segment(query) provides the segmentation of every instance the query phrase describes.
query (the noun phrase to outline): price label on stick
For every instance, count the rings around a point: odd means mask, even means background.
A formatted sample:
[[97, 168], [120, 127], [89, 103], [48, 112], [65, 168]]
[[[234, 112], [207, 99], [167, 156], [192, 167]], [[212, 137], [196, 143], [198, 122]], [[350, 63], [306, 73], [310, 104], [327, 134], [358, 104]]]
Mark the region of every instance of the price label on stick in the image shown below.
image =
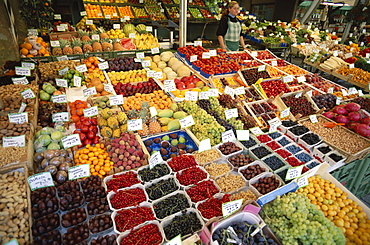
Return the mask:
[[87, 72], [87, 67], [84, 63], [83, 65], [77, 66], [76, 65], [76, 70], [82, 73], [85, 72]]
[[248, 141], [249, 139], [249, 130], [236, 130], [237, 138], [240, 141]]
[[344, 96], [348, 96], [348, 93], [346, 89], [341, 89], [342, 95]]
[[199, 93], [199, 100], [205, 99], [208, 100], [209, 99], [209, 95], [208, 91], [203, 91]]
[[278, 66], [277, 60], [276, 62], [275, 60], [271, 62], [271, 65], [274, 66]]
[[115, 96], [110, 96], [109, 98], [110, 104], [111, 106], [118, 105], [122, 105], [124, 102], [123, 95], [117, 95]]
[[104, 62], [98, 63], [98, 66], [100, 70], [104, 70], [109, 68], [108, 62], [106, 61]]
[[254, 135], [258, 136], [263, 134], [263, 131], [258, 127], [254, 127], [249, 129], [251, 133], [252, 132]]
[[94, 87], [88, 88], [83, 90], [84, 97], [87, 97], [97, 94], [97, 92], [95, 86]]
[[201, 152], [206, 151], [211, 149], [211, 145], [209, 137], [208, 139], [205, 139], [201, 141], [200, 140], [198, 152]]
[[245, 94], [245, 87], [237, 87], [239, 88], [235, 88], [234, 91], [235, 95], [240, 95]]
[[132, 120], [128, 120], [128, 131], [133, 131], [142, 130], [142, 119], [136, 119]]
[[288, 76], [283, 77], [283, 82], [286, 83], [290, 82], [294, 80], [292, 76], [288, 75]]
[[27, 144], [26, 143], [25, 135], [20, 135], [22, 136], [7, 137], [3, 137], [2, 147], [23, 147]]
[[297, 167], [291, 168], [289, 168], [286, 175], [286, 179], [284, 180], [289, 180], [297, 178], [301, 176], [302, 170], [304, 166], [305, 165], [302, 165]]
[[297, 81], [300, 83], [307, 81], [306, 80], [305, 76], [299, 76], [298, 78], [297, 76]]
[[24, 90], [21, 92], [20, 93], [24, 99], [32, 99], [36, 97], [32, 90], [32, 89], [29, 88], [29, 89]]
[[226, 86], [224, 92], [224, 93], [230, 95], [233, 99], [234, 97], [234, 93], [235, 95], [234, 89], [230, 88], [232, 87]]
[[258, 72], [261, 72], [266, 70], [266, 65], [262, 65], [258, 67]]
[[99, 114], [98, 109], [98, 107], [96, 106], [94, 106], [89, 108], [83, 109], [84, 115], [86, 117], [90, 117], [97, 116]]
[[27, 67], [15, 67], [15, 73], [16, 75], [25, 76], [31, 76], [31, 69]]
[[162, 79], [163, 78], [163, 74], [162, 71], [157, 71], [159, 72], [154, 72], [153, 77], [153, 78], [158, 79]]
[[185, 100], [190, 101], [197, 101], [198, 99], [198, 92], [196, 91], [186, 91], [185, 94]]
[[209, 59], [211, 57], [209, 52], [203, 52], [202, 55], [202, 59]]
[[351, 87], [350, 89], [349, 87], [349, 93], [348, 91], [349, 95], [358, 94], [358, 92], [356, 88], [355, 87]]
[[280, 112], [280, 118], [282, 119], [288, 117], [290, 113], [290, 107], [289, 107], [285, 109]]
[[35, 69], [35, 63], [31, 62], [21, 62], [21, 66], [27, 68], [31, 69], [31, 70]]
[[50, 172], [41, 172], [43, 173], [38, 173], [27, 178], [28, 183], [30, 187], [31, 191], [42, 188], [54, 186], [53, 178], [52, 177]]
[[52, 102], [55, 103], [67, 103], [67, 96], [65, 95], [55, 95], [53, 96], [52, 97]]
[[218, 89], [210, 89], [206, 92], [208, 92], [209, 97], [218, 97], [219, 93], [218, 95]]
[[177, 236], [165, 244], [166, 245], [182, 245], [181, 234]]
[[152, 48], [151, 51], [152, 54], [156, 54], [160, 52], [158, 47], [154, 47], [156, 48]]
[[327, 89], [329, 90], [327, 92], [331, 94], [334, 93], [334, 89], [335, 88], [331, 87]]
[[68, 122], [69, 120], [69, 113], [67, 112], [58, 112], [60, 113], [56, 113], [52, 114], [52, 121], [55, 122]]
[[175, 86], [174, 80], [164, 80], [164, 90], [167, 92], [175, 91], [176, 89], [176, 84]]
[[238, 117], [238, 109], [236, 108], [231, 109], [225, 110], [225, 115], [226, 119], [229, 119]]
[[311, 115], [309, 117], [311, 122], [313, 123], [317, 123], [318, 121], [316, 114]]
[[179, 120], [181, 127], [182, 128], [190, 127], [191, 126], [195, 124], [194, 120], [192, 116], [193, 115], [190, 115], [184, 118]]
[[76, 166], [68, 168], [68, 178], [69, 180], [73, 180], [81, 178], [88, 177], [90, 176], [90, 164], [84, 164]]
[[223, 217], [226, 217], [237, 211], [241, 208], [244, 199], [239, 199], [237, 200], [225, 203], [222, 204], [222, 211]]
[[225, 132], [222, 133], [222, 141], [223, 143], [230, 142], [236, 140], [233, 130], [231, 130], [233, 129], [229, 130]]
[[193, 62], [197, 60], [197, 55], [194, 55], [190, 56], [190, 62]]
[[161, 156], [160, 152], [156, 151], [158, 152], [156, 152], [150, 156], [149, 162], [149, 166], [151, 170], [154, 166], [163, 162], [162, 156]]
[[295, 96], [295, 98], [298, 98], [302, 96], [302, 92], [298, 92]]
[[21, 124], [25, 123], [24, 122], [28, 123], [28, 112], [25, 112], [21, 113], [12, 113], [8, 114], [8, 118], [10, 123]]
[[336, 100], [336, 105], [339, 105], [341, 103], [342, 99], [341, 97], [337, 97]]
[[29, 83], [26, 77], [22, 77], [20, 78], [12, 78], [13, 85], [14, 84], [22, 84], [24, 85], [29, 84]]
[[113, 86], [114, 85], [103, 83], [104, 89], [106, 92], [110, 93], [115, 94], [115, 92]]
[[309, 175], [303, 175], [302, 177], [297, 180], [297, 185], [298, 183], [299, 188], [304, 187], [309, 185], [308, 176]]
[[74, 146], [81, 145], [81, 141], [79, 135], [80, 134], [74, 134], [66, 136], [61, 139], [63, 146], [64, 149], [67, 149]]
[[152, 117], [156, 116], [158, 113], [155, 107], [153, 106], [154, 107], [150, 107], [149, 109], [151, 116]]
[[70, 68], [66, 67], [58, 71], [59, 75], [63, 75], [67, 73], [69, 69]]

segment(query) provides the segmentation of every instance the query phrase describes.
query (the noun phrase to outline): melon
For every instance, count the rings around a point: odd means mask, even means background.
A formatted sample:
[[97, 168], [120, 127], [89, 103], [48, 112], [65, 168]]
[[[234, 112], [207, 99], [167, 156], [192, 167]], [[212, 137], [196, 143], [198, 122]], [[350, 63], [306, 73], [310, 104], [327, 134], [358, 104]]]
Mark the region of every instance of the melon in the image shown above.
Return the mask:
[[162, 72], [162, 79], [165, 80], [167, 79], [167, 77], [166, 73]]
[[162, 70], [167, 66], [165, 62], [161, 61], [157, 63], [158, 68], [162, 69]]
[[175, 79], [177, 77], [177, 73], [173, 71], [170, 72], [165, 75], [167, 75], [167, 79]]
[[157, 63], [161, 61], [161, 59], [159, 55], [155, 55], [154, 57], [153, 55], [153, 61]]
[[178, 61], [179, 60], [175, 57], [171, 57], [169, 61], [168, 62], [168, 66], [172, 67], [172, 65], [176, 62], [174, 61]]
[[173, 71], [177, 72], [178, 69], [182, 66], [183, 66], [183, 63], [181, 61], [177, 61], [170, 67], [174, 70]]
[[155, 69], [151, 69], [157, 72], [161, 72], [163, 71], [159, 68], [153, 68]]
[[174, 71], [169, 67], [165, 67], [163, 70], [164, 73], [168, 73]]
[[184, 66], [179, 67], [177, 71], [177, 73], [179, 77], [190, 76], [190, 70], [187, 66], [183, 65]]
[[126, 24], [125, 26], [124, 24], [123, 31], [126, 36], [129, 36], [129, 33], [133, 33], [137, 32], [135, 30], [135, 26], [132, 24]]
[[152, 63], [152, 58], [150, 56], [146, 56], [145, 55], [144, 60], [150, 60]]
[[169, 51], [168, 51], [161, 53], [160, 57], [162, 61], [168, 62], [172, 56], [173, 57], [174, 57], [173, 53]]
[[151, 68], [152, 70], [157, 68], [157, 64], [155, 62], [151, 62], [151, 65], [149, 66], [150, 70]]

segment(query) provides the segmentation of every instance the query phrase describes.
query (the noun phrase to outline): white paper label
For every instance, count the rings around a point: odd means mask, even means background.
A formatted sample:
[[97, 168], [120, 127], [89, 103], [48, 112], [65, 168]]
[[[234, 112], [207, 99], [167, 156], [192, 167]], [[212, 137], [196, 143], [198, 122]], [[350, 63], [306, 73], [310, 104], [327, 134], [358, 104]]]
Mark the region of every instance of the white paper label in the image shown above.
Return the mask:
[[76, 166], [68, 168], [68, 178], [69, 180], [73, 180], [81, 178], [88, 177], [90, 176], [90, 164], [84, 164]]
[[68, 84], [67, 80], [63, 79], [56, 79], [56, 85], [60, 87], [66, 87], [67, 89], [68, 86]]
[[22, 77], [20, 78], [12, 78], [13, 84], [21, 84], [25, 85], [29, 83], [26, 77]]
[[309, 176], [305, 175], [303, 176], [297, 180], [297, 185], [298, 183], [299, 188], [304, 187], [309, 185], [308, 177]]
[[150, 107], [149, 109], [151, 116], [152, 117], [156, 116], [158, 113], [155, 107]]
[[290, 107], [289, 107], [285, 109], [280, 112], [280, 117], [281, 119], [289, 116], [290, 112]]
[[258, 72], [265, 71], [266, 69], [266, 65], [262, 65], [258, 67]]
[[67, 96], [65, 95], [55, 95], [53, 96], [52, 97], [52, 102], [55, 103], [67, 103]]
[[22, 102], [19, 110], [18, 113], [23, 113], [24, 111], [27, 106], [27, 104]]
[[337, 97], [336, 100], [336, 105], [339, 105], [341, 102], [342, 98], [341, 97]]
[[140, 53], [136, 53], [136, 57], [139, 59], [144, 59], [145, 57], [145, 56], [144, 52], [138, 52]]
[[210, 89], [206, 92], [208, 92], [209, 97], [218, 97], [219, 93], [218, 95], [218, 89]]
[[349, 95], [356, 94], [358, 93], [357, 89], [355, 87], [351, 87], [350, 89], [349, 87], [349, 92], [348, 93]]
[[31, 69], [26, 67], [15, 67], [15, 74], [17, 75], [26, 76], [30, 76], [31, 74]]
[[82, 73], [85, 72], [87, 72], [87, 69], [86, 64], [82, 64], [84, 65], [77, 66], [76, 69], [78, 71]]
[[86, 20], [86, 25], [93, 25], [93, 20]]
[[252, 51], [251, 54], [252, 57], [257, 57], [258, 56], [258, 52], [256, 51]]
[[35, 69], [35, 63], [29, 62], [21, 62], [21, 66], [26, 68], [30, 68], [31, 70]]
[[333, 51], [333, 56], [337, 57], [338, 55], [338, 51], [336, 50]]
[[128, 131], [133, 131], [142, 130], [142, 119], [136, 119], [132, 120], [128, 120]]
[[268, 133], [272, 133], [277, 132], [278, 125], [276, 124], [271, 124], [269, 128], [269, 129]]
[[150, 77], [154, 77], [154, 74], [157, 72], [153, 70], [149, 70], [148, 72], [147, 70], [147, 77], [150, 78]]
[[312, 96], [313, 91], [311, 90], [310, 90], [306, 93], [309, 97], [313, 97]]
[[129, 33], [129, 38], [133, 39], [136, 38], [136, 34], [134, 33]]
[[351, 69], [355, 68], [355, 64], [349, 64], [349, 69]]
[[60, 45], [59, 41], [50, 41], [51, 47], [60, 47]]
[[194, 41], [194, 46], [202, 46], [202, 41]]
[[148, 32], [152, 32], [153, 30], [152, 26], [146, 26], [146, 31]]
[[113, 86], [114, 85], [103, 83], [104, 89], [106, 92], [114, 94], [115, 92]]
[[69, 69], [70, 68], [66, 67], [64, 68], [60, 70], [59, 70], [58, 74], [59, 72], [59, 75], [63, 75], [67, 73]]
[[163, 162], [162, 156], [161, 156], [160, 152], [156, 151], [158, 152], [156, 152], [150, 156], [149, 163], [149, 167], [151, 170], [154, 166]]
[[92, 38], [90, 39], [95, 40], [100, 40], [100, 36], [98, 35], [92, 35]]
[[33, 35], [34, 36], [38, 36], [38, 32], [37, 29], [28, 29], [28, 36], [32, 36]]
[[197, 55], [194, 55], [190, 56], [190, 62], [193, 62], [197, 60]]
[[193, 119], [192, 115], [190, 115], [182, 119], [179, 119], [179, 121], [182, 129], [183, 128], [189, 127], [195, 124], [194, 120]]
[[261, 135], [262, 133], [263, 135], [263, 131], [258, 127], [254, 127], [249, 129], [251, 133], [252, 133], [257, 136]]
[[27, 144], [26, 143], [25, 135], [19, 135], [21, 136], [7, 137], [3, 137], [2, 147], [23, 147]]
[[202, 59], [209, 59], [211, 57], [209, 52], [203, 52], [202, 55]]
[[233, 98], [235, 93], [234, 89], [230, 88], [232, 87], [226, 86], [224, 92], [224, 93], [229, 95]]
[[97, 94], [97, 92], [95, 86], [94, 87], [88, 88], [83, 90], [84, 97], [87, 97]]
[[61, 14], [54, 14], [54, 19], [57, 20], [61, 20]]
[[236, 108], [231, 109], [225, 110], [225, 116], [227, 120], [229, 119], [238, 117], [238, 109]]
[[286, 180], [289, 180], [297, 178], [301, 176], [302, 170], [304, 166], [305, 165], [302, 165], [297, 167], [291, 168], [289, 168], [286, 175]]
[[30, 89], [27, 89], [21, 92], [20, 93], [24, 99], [26, 99], [31, 98], [31, 99], [36, 97], [32, 90], [33, 89], [28, 88]]
[[164, 90], [167, 92], [175, 91], [176, 89], [176, 84], [175, 86], [174, 80], [164, 80]]
[[233, 130], [232, 129], [225, 132], [222, 132], [222, 141], [223, 143], [230, 142], [236, 140]]
[[358, 90], [358, 92], [359, 96], [363, 96], [364, 95], [362, 90]]
[[344, 96], [348, 96], [348, 93], [346, 89], [341, 89], [342, 95]]
[[181, 234], [177, 236], [165, 244], [166, 245], [182, 245]]
[[28, 112], [25, 112], [21, 113], [12, 113], [8, 114], [8, 118], [10, 123], [21, 124], [25, 123], [24, 122], [28, 123]]
[[124, 102], [123, 95], [116, 95], [114, 96], [110, 96], [109, 98], [110, 104], [111, 106], [118, 105], [122, 105]]
[[211, 149], [211, 145], [210, 140], [209, 138], [205, 139], [201, 141], [200, 140], [198, 152], [201, 152], [206, 151]]
[[159, 47], [156, 47], [151, 49], [151, 53], [154, 54], [160, 53]]
[[215, 50], [210, 50], [209, 53], [211, 57], [213, 56], [217, 56], [217, 51]]
[[302, 92], [298, 92], [295, 96], [295, 98], [298, 98], [302, 96]]
[[105, 15], [106, 20], [107, 19], [110, 19], [112, 17], [109, 15]]
[[201, 91], [199, 94], [199, 100], [205, 99], [209, 99], [209, 95], [208, 91]]
[[237, 87], [239, 88], [235, 88], [234, 91], [235, 95], [240, 95], [245, 94], [245, 87]]
[[60, 25], [57, 26], [57, 31], [65, 31], [66, 30], [65, 27], [66, 26]]
[[329, 87], [331, 88], [328, 88], [328, 93], [332, 94], [334, 92], [334, 88], [333, 87]]
[[249, 130], [236, 130], [237, 138], [240, 141], [248, 141], [249, 139]]
[[30, 187], [31, 191], [42, 188], [54, 186], [54, 184], [53, 179], [50, 172], [44, 172], [42, 173], [38, 173], [27, 178], [28, 183]]
[[98, 110], [98, 106], [94, 106], [89, 108], [83, 109], [84, 115], [86, 117], [91, 117], [96, 116], [99, 114]]
[[274, 61], [271, 62], [271, 65], [274, 66], [278, 66], [278, 62], [274, 60]]
[[126, 21], [130, 20], [130, 16], [124, 16], [124, 18]]
[[162, 71], [157, 71], [159, 72], [154, 72], [153, 77], [153, 78], [158, 79], [162, 79], [163, 78], [163, 74]]
[[80, 14], [82, 16], [86, 16], [87, 14], [87, 12], [85, 11], [81, 11]]
[[81, 145], [81, 141], [79, 135], [80, 134], [74, 134], [66, 136], [61, 139], [63, 146], [64, 149], [67, 149], [71, 147]]
[[317, 123], [318, 121], [316, 114], [312, 114], [314, 115], [310, 115], [309, 117], [312, 123]]
[[225, 203], [222, 204], [222, 209], [223, 217], [226, 217], [239, 210], [241, 207], [243, 203], [243, 199], [239, 199], [237, 200]]
[[141, 62], [143, 67], [147, 67], [151, 66], [151, 61], [149, 60], [144, 60]]
[[106, 61], [104, 62], [98, 63], [98, 66], [100, 70], [104, 70], [109, 68], [108, 62]]
[[300, 83], [307, 81], [306, 80], [305, 76], [299, 76], [298, 78], [297, 76], [297, 81]]
[[186, 91], [185, 94], [185, 100], [190, 101], [197, 101], [198, 99], [198, 92], [196, 91]]
[[290, 75], [283, 77], [283, 82], [286, 83], [290, 82], [294, 80], [292, 76]]
[[346, 53], [345, 56], [346, 59], [349, 58], [353, 56], [352, 53]]
[[58, 113], [54, 113], [52, 116], [52, 121], [55, 122], [68, 122], [69, 120], [69, 113], [67, 112], [60, 112]]
[[56, 57], [58, 61], [62, 61], [69, 60], [67, 56], [65, 54], [64, 56], [60, 56]]

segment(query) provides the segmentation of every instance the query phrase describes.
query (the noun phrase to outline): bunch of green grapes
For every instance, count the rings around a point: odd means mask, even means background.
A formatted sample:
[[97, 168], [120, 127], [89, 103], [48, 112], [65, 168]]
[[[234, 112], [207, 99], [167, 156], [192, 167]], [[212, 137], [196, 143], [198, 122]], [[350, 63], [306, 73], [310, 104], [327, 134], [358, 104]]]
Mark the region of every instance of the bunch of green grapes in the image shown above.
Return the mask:
[[263, 210], [265, 216], [264, 220], [281, 239], [283, 244], [300, 245], [345, 245], [346, 241], [344, 235], [341, 230], [337, 227], [328, 219], [324, 215], [315, 205], [311, 204], [309, 199], [304, 195], [300, 193], [289, 193], [282, 197], [278, 196], [275, 200], [263, 206]]
[[226, 119], [225, 112], [228, 109], [221, 106], [218, 99], [215, 97], [210, 97], [209, 101], [210, 101], [212, 109], [217, 112], [217, 113], [220, 117], [233, 125], [236, 130], [242, 130], [244, 127], [244, 125], [242, 121], [236, 118]]

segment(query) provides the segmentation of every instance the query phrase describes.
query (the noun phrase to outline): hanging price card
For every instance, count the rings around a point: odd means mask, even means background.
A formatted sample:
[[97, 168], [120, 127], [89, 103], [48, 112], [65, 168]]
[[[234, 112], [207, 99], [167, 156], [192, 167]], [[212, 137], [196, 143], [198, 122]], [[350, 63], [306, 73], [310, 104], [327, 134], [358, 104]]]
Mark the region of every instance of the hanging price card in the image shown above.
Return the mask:
[[152, 48], [151, 51], [152, 54], [156, 54], [160, 52], [159, 47], [154, 47], [156, 48]]
[[80, 134], [74, 134], [66, 136], [61, 139], [63, 146], [64, 149], [67, 149], [74, 146], [81, 145], [81, 141], [79, 135]]
[[138, 52], [137, 54], [136, 52], [136, 57], [139, 59], [144, 59], [145, 57], [145, 56], [144, 52]]
[[82, 64], [84, 65], [77, 66], [76, 69], [78, 71], [82, 73], [85, 72], [87, 72], [87, 68], [86, 64]]
[[198, 152], [201, 152], [206, 151], [211, 149], [211, 145], [210, 140], [209, 138], [205, 139], [201, 141], [200, 140]]
[[83, 109], [84, 115], [86, 117], [90, 117], [97, 116], [99, 114], [98, 109], [98, 107], [96, 106], [94, 106], [89, 108]]
[[316, 114], [312, 114], [314, 115], [310, 115], [309, 117], [312, 123], [317, 123], [318, 121]]
[[337, 97], [336, 100], [336, 105], [339, 105], [341, 102], [342, 98], [341, 97]]
[[81, 178], [88, 177], [90, 176], [90, 164], [84, 164], [76, 166], [68, 168], [68, 178], [69, 180], [73, 180]]
[[7, 137], [3, 137], [2, 147], [23, 147], [27, 144], [26, 143], [25, 135], [20, 135], [22, 136]]
[[258, 67], [258, 72], [261, 72], [266, 70], [266, 65], [262, 65]]
[[23, 113], [23, 112], [27, 106], [27, 104], [22, 102], [20, 107], [18, 113]]
[[263, 131], [258, 127], [254, 127], [249, 129], [251, 133], [252, 133], [257, 136], [261, 135], [262, 133], [263, 135]]
[[31, 70], [35, 69], [35, 63], [31, 62], [21, 62], [21, 66], [26, 68], [30, 68]]
[[185, 94], [185, 100], [190, 101], [197, 101], [198, 99], [198, 92], [196, 91], [186, 91]]
[[208, 92], [209, 97], [218, 97], [219, 93], [218, 95], [218, 89], [210, 89], [206, 92]]
[[193, 62], [197, 60], [197, 55], [194, 55], [190, 56], [190, 62]]
[[348, 94], [350, 95], [355, 94], [359, 93], [358, 92], [356, 88], [354, 87], [350, 87], [352, 88], [349, 88]]
[[50, 172], [41, 172], [43, 173], [38, 173], [27, 178], [28, 183], [30, 187], [31, 191], [42, 188], [54, 186], [53, 178], [52, 177]]
[[12, 78], [13, 84], [21, 84], [25, 85], [29, 83], [26, 77], [22, 77], [20, 78]]
[[146, 31], [148, 32], [152, 32], [153, 31], [153, 27], [151, 26], [146, 26]]
[[85, 11], [81, 11], [80, 14], [82, 16], [86, 16], [87, 14], [87, 12]]
[[193, 119], [192, 115], [190, 115], [184, 118], [179, 120], [181, 127], [182, 128], [184, 128], [194, 125], [195, 123]]
[[177, 236], [165, 244], [166, 245], [182, 245], [181, 234]]
[[8, 114], [8, 118], [10, 123], [21, 124], [25, 123], [24, 122], [28, 123], [28, 112], [23, 112], [25, 113], [10, 113]]
[[240, 95], [245, 94], [245, 87], [237, 87], [239, 88], [235, 88], [234, 91], [235, 95]]
[[52, 121], [55, 122], [68, 122], [69, 120], [69, 113], [67, 112], [61, 112], [53, 114], [52, 115]]
[[194, 41], [194, 46], [202, 46], [202, 41]]
[[60, 45], [59, 41], [50, 41], [51, 48], [52, 47], [60, 47]]
[[54, 19], [57, 20], [61, 20], [61, 14], [54, 14]]
[[93, 20], [86, 20], [86, 25], [93, 25]]
[[233, 130], [232, 129], [227, 131], [226, 131], [222, 133], [222, 141], [223, 143], [230, 142], [236, 140]]
[[209, 52], [203, 52], [202, 55], [202, 59], [209, 59], [211, 57]]
[[104, 70], [109, 68], [108, 62], [106, 61], [104, 62], [98, 63], [98, 66], [100, 70]]
[[156, 151], [158, 152], [156, 152], [150, 156], [149, 162], [149, 166], [151, 170], [154, 166], [163, 162], [163, 160], [161, 156], [160, 152]]
[[110, 104], [111, 106], [118, 105], [122, 105], [124, 102], [123, 95], [116, 95], [114, 96], [110, 96], [109, 98]]
[[230, 88], [232, 87], [226, 86], [224, 92], [226, 94], [228, 94], [232, 97], [234, 97], [235, 92], [234, 89]]
[[128, 120], [128, 131], [133, 131], [142, 130], [142, 119], [136, 119], [132, 120]]
[[236, 117], [234, 118], [238, 117], [238, 109], [236, 108], [231, 109], [225, 110], [225, 115], [226, 119], [230, 119]]
[[283, 82], [286, 83], [290, 82], [294, 80], [292, 76], [288, 75], [288, 76], [283, 77]]
[[299, 76], [298, 78], [297, 76], [297, 81], [300, 83], [307, 81], [306, 80], [305, 76]]
[[103, 83], [104, 89], [106, 92], [110, 93], [115, 94], [115, 92], [113, 86], [114, 85]]
[[151, 116], [152, 117], [156, 116], [158, 113], [155, 107], [150, 107], [149, 109]]
[[30, 99], [28, 98], [32, 99], [36, 97], [32, 90], [32, 89], [29, 88], [29, 89], [24, 90], [21, 92], [20, 93], [24, 99]]
[[291, 168], [289, 168], [286, 174], [286, 179], [284, 180], [289, 180], [294, 179], [300, 176], [301, 176], [302, 170], [304, 166], [305, 165], [302, 165], [297, 167]]
[[88, 88], [83, 90], [84, 97], [87, 97], [97, 94], [97, 92], [95, 86], [94, 87]]
[[278, 66], [277, 60], [276, 62], [275, 60], [271, 62], [271, 65], [274, 66]]
[[67, 73], [69, 69], [70, 68], [66, 67], [58, 71], [59, 75], [63, 75]]
[[237, 138], [240, 141], [248, 141], [249, 139], [249, 130], [236, 130]]
[[68, 60], [68, 58], [65, 54], [64, 56], [60, 56], [56, 57], [58, 61], [64, 61]]
[[328, 93], [332, 94], [333, 92], [334, 94], [334, 89], [335, 88], [332, 87], [328, 88]]
[[211, 57], [213, 56], [217, 56], [217, 51], [215, 50], [210, 50], [209, 53]]
[[58, 25], [57, 27], [57, 31], [65, 31], [66, 30], [64, 25]]
[[222, 204], [222, 211], [223, 217], [226, 217], [239, 210], [241, 207], [243, 203], [243, 199], [239, 199], [237, 200], [225, 203]]
[[342, 95], [344, 96], [348, 96], [348, 93], [346, 89], [341, 89]]
[[94, 40], [100, 40], [100, 36], [98, 35], [92, 35], [91, 39]]
[[297, 185], [298, 183], [299, 188], [304, 187], [309, 185], [308, 176], [309, 175], [305, 175], [303, 176], [297, 180]]
[[289, 107], [285, 109], [280, 112], [280, 118], [282, 119], [289, 116], [290, 112], [290, 107]]
[[162, 79], [163, 78], [163, 74], [162, 71], [157, 71], [159, 72], [156, 72], [153, 74], [153, 78], [158, 79]]
[[26, 76], [30, 76], [31, 74], [31, 69], [26, 67], [15, 67], [15, 71], [16, 75]]
[[53, 96], [52, 97], [52, 102], [55, 103], [67, 103], [67, 96], [65, 95], [55, 95]]
[[174, 80], [164, 80], [164, 90], [167, 92], [175, 91], [176, 89], [176, 84], [175, 86]]
[[208, 91], [203, 91], [199, 93], [199, 100], [205, 99], [209, 99], [209, 95]]

